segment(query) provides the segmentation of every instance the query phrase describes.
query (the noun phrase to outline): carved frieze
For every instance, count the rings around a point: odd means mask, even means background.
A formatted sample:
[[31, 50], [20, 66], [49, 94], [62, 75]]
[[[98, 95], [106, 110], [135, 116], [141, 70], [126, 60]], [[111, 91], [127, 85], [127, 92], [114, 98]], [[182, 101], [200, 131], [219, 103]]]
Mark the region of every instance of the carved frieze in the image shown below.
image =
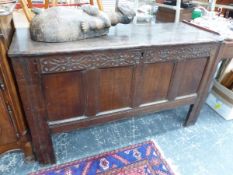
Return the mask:
[[109, 67], [126, 66], [131, 65], [138, 64], [141, 58], [141, 51], [136, 50], [136, 51], [115, 52], [99, 53], [95, 53], [89, 54], [91, 53], [84, 54], [78, 55], [80, 54], [74, 55], [65, 55], [50, 57], [42, 58], [38, 61], [40, 61], [41, 72], [44, 73], [63, 72], [76, 70], [80, 70], [91, 69]]
[[211, 56], [213, 50], [216, 50], [216, 45], [207, 44], [205, 45], [194, 45], [161, 47], [153, 47], [144, 49], [143, 51], [139, 49], [137, 50], [132, 50], [112, 51], [114, 52], [107, 51], [92, 53], [87, 53], [67, 55], [59, 55], [55, 56], [45, 57], [39, 59], [41, 72], [44, 73], [50, 73], [71, 71], [78, 70], [85, 70], [99, 68], [111, 67], [126, 66], [138, 64], [141, 60], [145, 63], [152, 63], [164, 61], [181, 60], [197, 58], [206, 58]]
[[196, 58], [206, 58], [211, 56], [211, 52], [213, 49], [213, 45], [200, 45], [202, 46], [196, 45], [192, 45], [194, 46], [179, 46], [169, 47], [165, 48], [161, 47], [146, 49], [144, 56], [143, 62], [146, 63], [151, 63], [160, 61], [179, 60], [189, 59]]

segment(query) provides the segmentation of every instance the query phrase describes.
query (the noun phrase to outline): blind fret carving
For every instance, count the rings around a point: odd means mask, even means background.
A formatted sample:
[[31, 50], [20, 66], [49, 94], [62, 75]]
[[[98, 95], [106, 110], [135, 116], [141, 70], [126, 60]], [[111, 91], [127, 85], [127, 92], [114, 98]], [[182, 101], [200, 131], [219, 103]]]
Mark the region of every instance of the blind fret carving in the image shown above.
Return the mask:
[[142, 52], [138, 51], [130, 52], [117, 52], [106, 54], [97, 53], [89, 54], [75, 55], [56, 57], [48, 57], [40, 59], [40, 65], [42, 74], [43, 73], [47, 73], [60, 72], [76, 70], [92, 69], [99, 68], [110, 67], [125, 66], [138, 64], [141, 58], [141, 53]]
[[99, 68], [111, 67], [124, 66], [128, 66], [138, 64], [141, 60], [145, 63], [152, 63], [160, 61], [179, 60], [189, 59], [196, 58], [206, 58], [211, 56], [213, 50], [215, 50], [215, 45], [206, 44], [201, 46], [196, 45], [192, 47], [188, 46], [174, 46], [178, 48], [170, 47], [162, 47], [146, 48], [143, 52], [142, 50], [126, 51], [122, 51], [103, 53], [98, 52], [90, 54], [91, 53], [86, 53], [69, 55], [53, 56], [42, 58], [40, 60], [41, 73], [48, 73], [63, 72], [77, 70], [85, 70]]
[[163, 47], [154, 48], [146, 49], [144, 56], [144, 62], [147, 63], [152, 63], [160, 61], [176, 60], [180, 60], [196, 58], [205, 58], [210, 57], [212, 53], [211, 52], [215, 46], [207, 45], [199, 46], [197, 45], [192, 47], [188, 46], [178, 46], [175, 50], [174, 47], [163, 48]]

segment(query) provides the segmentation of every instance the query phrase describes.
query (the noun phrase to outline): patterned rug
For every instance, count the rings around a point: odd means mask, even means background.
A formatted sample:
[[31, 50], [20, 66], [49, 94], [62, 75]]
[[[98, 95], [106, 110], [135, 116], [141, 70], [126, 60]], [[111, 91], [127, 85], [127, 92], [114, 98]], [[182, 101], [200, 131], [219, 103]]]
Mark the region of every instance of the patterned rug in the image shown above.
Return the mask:
[[123, 148], [109, 152], [108, 152], [91, 157], [56, 166], [33, 173], [29, 175], [96, 175], [94, 174], [101, 175], [174, 175], [174, 174], [169, 166], [166, 161], [162, 158], [161, 154], [152, 141], [149, 141], [133, 145]]

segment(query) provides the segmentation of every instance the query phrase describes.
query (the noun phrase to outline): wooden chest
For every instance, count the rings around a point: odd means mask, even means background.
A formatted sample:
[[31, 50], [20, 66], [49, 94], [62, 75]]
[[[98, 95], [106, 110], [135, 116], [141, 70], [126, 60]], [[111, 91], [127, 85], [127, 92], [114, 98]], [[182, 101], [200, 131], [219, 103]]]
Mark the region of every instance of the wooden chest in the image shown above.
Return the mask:
[[36, 156], [41, 163], [54, 163], [55, 159], [51, 139], [51, 133], [60, 132], [90, 126], [128, 117], [177, 107], [183, 105], [191, 104], [185, 125], [194, 124], [207, 94], [218, 59], [218, 52], [222, 41], [215, 35], [192, 27], [185, 24], [136, 25], [119, 25], [111, 30], [108, 36], [80, 41], [63, 43], [45, 43], [31, 41], [28, 29], [17, 29], [9, 51], [24, 108], [31, 132]]

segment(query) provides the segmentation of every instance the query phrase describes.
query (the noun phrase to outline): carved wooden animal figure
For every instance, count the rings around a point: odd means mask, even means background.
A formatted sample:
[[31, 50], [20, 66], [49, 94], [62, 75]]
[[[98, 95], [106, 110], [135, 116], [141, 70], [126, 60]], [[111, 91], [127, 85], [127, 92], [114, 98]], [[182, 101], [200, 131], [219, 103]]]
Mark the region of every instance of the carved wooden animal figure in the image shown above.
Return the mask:
[[57, 7], [53, 7], [46, 10], [33, 18], [30, 26], [31, 38], [36, 41], [49, 42], [58, 42], [73, 41], [88, 38], [104, 35], [108, 33], [110, 27], [115, 25], [119, 23], [127, 24], [131, 22], [134, 18], [135, 14], [134, 10], [129, 7], [130, 6], [122, 5], [117, 6], [116, 11], [114, 12], [107, 13], [100, 11], [95, 6], [85, 5], [78, 9], [77, 8]]

